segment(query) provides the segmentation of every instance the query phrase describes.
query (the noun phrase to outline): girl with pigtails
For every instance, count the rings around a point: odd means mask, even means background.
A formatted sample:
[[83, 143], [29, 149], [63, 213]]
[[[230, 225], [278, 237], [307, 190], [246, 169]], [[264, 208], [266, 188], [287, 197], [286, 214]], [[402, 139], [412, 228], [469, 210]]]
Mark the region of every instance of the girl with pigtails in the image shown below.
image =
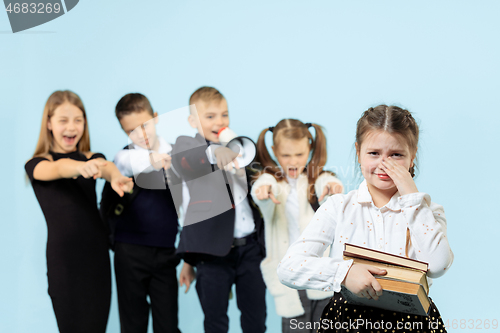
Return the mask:
[[[276, 126], [265, 129], [261, 132], [257, 144], [257, 155], [256, 162], [262, 167], [262, 171], [252, 187], [252, 196], [262, 213], [265, 225], [266, 258], [261, 262], [261, 269], [266, 286], [274, 298], [277, 314], [282, 317], [282, 332], [311, 332], [306, 323], [318, 321], [322, 312], [333, 292], [310, 290], [295, 290], [280, 283], [277, 275], [276, 268], [288, 249], [289, 245], [296, 241], [313, 216], [320, 203], [329, 196], [343, 191], [343, 184], [331, 173], [323, 170], [327, 158], [326, 139], [320, 125], [308, 123], [305, 124], [295, 119], [283, 119]], [[272, 149], [277, 161], [272, 160], [265, 144], [265, 134], [270, 131], [274, 137]], [[314, 127], [316, 134], [315, 139], [308, 128]], [[328, 256], [328, 250], [323, 254]]]

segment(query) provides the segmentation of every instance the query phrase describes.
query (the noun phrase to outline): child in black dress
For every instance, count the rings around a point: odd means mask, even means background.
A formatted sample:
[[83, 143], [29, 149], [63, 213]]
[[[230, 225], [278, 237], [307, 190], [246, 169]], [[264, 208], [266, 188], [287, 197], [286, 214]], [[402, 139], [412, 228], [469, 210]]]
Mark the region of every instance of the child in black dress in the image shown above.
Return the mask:
[[[319, 332], [400, 332], [404, 331], [423, 332], [446, 332], [445, 327], [436, 307], [432, 300], [428, 316], [418, 316], [370, 307], [347, 304], [340, 293], [341, 285], [360, 297], [377, 300], [383, 293], [381, 286], [374, 276], [387, 274], [384, 270], [342, 259], [344, 244], [348, 243], [418, 260], [429, 263], [427, 277], [436, 278], [444, 274], [453, 263], [453, 255], [446, 236], [447, 226], [443, 207], [432, 202], [429, 195], [418, 190], [413, 180], [419, 130], [414, 118], [409, 111], [393, 106], [381, 105], [366, 111], [358, 122], [355, 143], [358, 160], [364, 179], [359, 188], [345, 195], [341, 194], [330, 197], [318, 210], [298, 240], [291, 246], [277, 268], [280, 281], [290, 287], [300, 289], [307, 288], [335, 291], [334, 296], [324, 310], [319, 323], [313, 323]], [[332, 249], [328, 258], [320, 256], [330, 244]]]
[[111, 276], [107, 237], [107, 232], [98, 212], [95, 189], [95, 179], [102, 178], [110, 181], [112, 188], [121, 196], [132, 189], [133, 183], [131, 179], [123, 176], [112, 162], [107, 162], [102, 154], [90, 152], [89, 130], [84, 106], [79, 97], [71, 91], [56, 91], [49, 98], [45, 106], [39, 138], [33, 158], [26, 163], [25, 168], [46, 220], [48, 228], [47, 261], [49, 292], [60, 332], [75, 333], [80, 332], [105, 333], [110, 306], [111, 286]]

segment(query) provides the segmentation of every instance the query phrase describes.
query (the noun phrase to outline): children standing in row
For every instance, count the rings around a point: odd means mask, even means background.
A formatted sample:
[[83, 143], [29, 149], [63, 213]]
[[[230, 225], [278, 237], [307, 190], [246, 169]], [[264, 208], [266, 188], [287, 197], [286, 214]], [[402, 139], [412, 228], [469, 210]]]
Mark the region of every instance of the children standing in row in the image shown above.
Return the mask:
[[103, 178], [110, 182], [113, 189], [121, 196], [132, 189], [132, 180], [122, 175], [113, 163], [106, 161], [104, 155], [90, 152], [89, 128], [85, 109], [81, 100], [76, 94], [70, 91], [56, 91], [49, 98], [45, 106], [39, 139], [33, 158], [26, 163], [25, 168], [46, 220], [48, 228], [47, 255], [47, 271], [49, 291], [59, 330], [63, 333], [91, 332], [105, 333], [109, 312], [111, 292], [111, 277], [107, 233], [98, 213], [95, 189], [95, 178]]
[[[294, 331], [292, 323], [318, 322], [322, 319], [345, 321], [358, 316], [364, 308], [349, 305], [349, 310], [341, 308], [339, 289], [342, 284], [360, 297], [377, 299], [383, 290], [372, 275], [385, 274], [382, 270], [342, 260], [342, 250], [345, 242], [429, 262], [429, 277], [439, 277], [450, 267], [453, 257], [446, 238], [446, 222], [442, 207], [431, 202], [427, 194], [418, 192], [413, 180], [419, 129], [409, 111], [383, 105], [367, 110], [357, 124], [356, 150], [364, 180], [357, 191], [326, 197], [342, 192], [342, 183], [331, 173], [322, 170], [326, 162], [326, 140], [319, 125], [286, 119], [259, 134], [257, 160], [264, 170], [256, 176], [250, 168], [237, 168], [236, 154], [219, 141], [218, 132], [229, 125], [227, 101], [216, 88], [202, 87], [191, 96], [189, 123], [199, 131], [195, 138], [180, 136], [173, 147], [156, 134], [155, 125], [158, 119], [146, 97], [140, 94], [126, 94], [116, 105], [116, 114], [121, 126], [133, 142], [115, 156], [115, 164], [105, 161], [103, 154], [91, 154], [85, 111], [79, 97], [68, 91], [54, 93], [47, 102], [42, 123], [42, 129], [34, 158], [26, 163], [26, 170], [48, 224], [49, 236], [47, 251], [49, 289], [60, 332], [105, 332], [110, 302], [110, 273], [106, 234], [95, 205], [95, 178], [106, 178], [119, 196], [132, 189], [131, 175], [142, 188], [117, 221], [115, 236], [115, 267], [122, 332], [144, 332], [148, 325], [150, 297], [154, 332], [178, 332], [176, 266], [179, 262], [174, 245], [178, 226], [175, 206], [169, 191], [185, 182], [190, 195], [177, 253], [186, 260], [179, 279], [189, 287], [196, 271], [196, 288], [205, 317], [204, 324], [205, 332], [228, 332], [227, 308], [231, 286], [235, 284], [243, 332], [264, 332], [266, 318], [265, 285], [275, 298], [276, 310], [282, 318], [282, 332]], [[376, 322], [382, 318], [400, 320], [401, 314], [374, 309], [361, 317]], [[278, 162], [273, 161], [265, 145], [265, 133], [273, 132], [273, 150]], [[249, 196], [250, 175], [257, 179]], [[440, 318], [438, 310], [432, 302], [430, 311]], [[308, 130], [314, 126], [316, 138]], [[164, 180], [168, 172], [170, 187]], [[413, 320], [424, 322], [424, 316]], [[296, 291], [290, 288], [308, 289]]]
[[[432, 202], [429, 195], [418, 190], [413, 180], [418, 142], [418, 127], [411, 113], [398, 107], [381, 105], [364, 112], [357, 125], [355, 146], [358, 160], [364, 179], [358, 189], [345, 195], [335, 195], [320, 207], [298, 241], [291, 245], [278, 267], [278, 275], [281, 282], [293, 288], [308, 288], [336, 292], [325, 308], [321, 318], [336, 323], [349, 322], [349, 318], [359, 318], [372, 323], [389, 322], [396, 328], [396, 322], [410, 321], [416, 323], [420, 322], [420, 332], [434, 332], [428, 323], [429, 318], [425, 316], [415, 316], [374, 308], [344, 304], [340, 291], [342, 285], [358, 296], [377, 300], [383, 290], [373, 275], [384, 275], [385, 271], [366, 265], [353, 264], [351, 260], [343, 260], [342, 256], [344, 244], [349, 243], [419, 260], [429, 263], [428, 277], [434, 278], [443, 275], [452, 264], [453, 255], [446, 237], [446, 222], [443, 207]], [[443, 323], [435, 304], [431, 302], [430, 315], [440, 323], [436, 332], [446, 332]], [[321, 258], [322, 254], [330, 244], [332, 248], [328, 258]], [[369, 332], [368, 326], [355, 328], [355, 332]], [[318, 331], [333, 331], [334, 326], [328, 325]], [[342, 326], [337, 332], [349, 331], [349, 327]]]
[[[328, 195], [342, 192], [342, 183], [331, 173], [322, 170], [327, 160], [326, 139], [320, 126], [315, 124], [306, 124], [294, 119], [283, 119], [276, 126], [262, 131], [257, 142], [257, 161], [264, 170], [252, 187], [252, 196], [262, 212], [265, 223], [265, 235], [266, 257], [261, 264], [262, 275], [269, 291], [274, 298], [277, 314], [282, 316], [282, 332], [311, 332], [307, 329], [302, 330], [292, 329], [308, 322], [318, 321], [323, 310], [333, 293], [314, 290], [294, 290], [280, 283], [276, 271], [279, 262], [286, 252], [289, 245], [297, 240], [304, 229], [309, 223], [320, 202]], [[265, 135], [269, 130], [273, 135], [273, 151], [278, 163], [272, 160], [265, 143]], [[316, 138], [311, 135], [309, 127], [315, 128]]]

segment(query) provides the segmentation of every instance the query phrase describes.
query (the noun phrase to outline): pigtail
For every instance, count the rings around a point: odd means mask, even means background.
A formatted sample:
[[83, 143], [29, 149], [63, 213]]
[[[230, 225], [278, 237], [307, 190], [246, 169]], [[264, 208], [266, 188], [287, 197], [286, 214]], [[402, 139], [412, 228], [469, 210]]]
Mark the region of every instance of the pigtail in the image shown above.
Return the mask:
[[258, 138], [257, 145], [257, 153], [256, 158], [254, 163], [257, 163], [261, 171], [254, 176], [257, 178], [263, 173], [268, 173], [276, 177], [279, 173], [280, 170], [277, 164], [272, 158], [267, 148], [265, 141], [265, 136], [268, 131], [271, 131], [271, 128], [265, 128], [260, 134]]
[[309, 194], [308, 196], [311, 203], [315, 200], [315, 194], [314, 185], [317, 179], [322, 172], [327, 160], [327, 151], [326, 138], [324, 134], [323, 130], [321, 126], [317, 124], [310, 124], [316, 130], [316, 135], [312, 143], [312, 152], [311, 159], [306, 168], [308, 178], [309, 186]]
[[415, 165], [411, 167], [410, 167], [409, 171], [411, 175], [412, 178], [416, 177], [415, 176]]

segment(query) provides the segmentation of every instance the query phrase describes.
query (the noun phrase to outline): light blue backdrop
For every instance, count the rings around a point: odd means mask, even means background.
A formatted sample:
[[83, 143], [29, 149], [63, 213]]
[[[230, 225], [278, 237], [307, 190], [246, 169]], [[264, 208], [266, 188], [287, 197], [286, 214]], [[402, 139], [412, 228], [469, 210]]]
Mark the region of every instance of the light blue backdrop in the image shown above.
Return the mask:
[[[214, 85], [228, 97], [232, 128], [239, 134], [257, 138], [259, 131], [288, 116], [323, 125], [328, 131], [329, 165], [351, 189], [357, 185], [353, 165], [353, 144], [356, 120], [367, 107], [385, 103], [395, 103], [410, 109], [421, 123], [418, 187], [444, 206], [448, 220], [448, 236], [456, 257], [450, 272], [436, 281], [430, 293], [446, 321], [500, 319], [497, 297], [499, 218], [494, 212], [500, 200], [498, 174], [499, 114], [500, 2], [496, 1], [244, 1], [98, 1], [82, 0], [72, 11], [53, 21], [22, 33], [11, 34], [6, 12], [0, 12], [0, 102], [2, 171], [0, 253], [0, 332], [56, 332], [57, 328], [47, 291], [45, 251], [47, 233], [44, 219], [31, 187], [25, 184], [24, 165], [34, 151], [45, 101], [57, 89], [71, 89], [81, 96], [88, 111], [92, 148], [111, 158], [127, 141], [113, 114], [115, 103], [124, 93], [139, 92], [146, 94], [160, 114], [186, 106], [190, 94], [201, 85]], [[183, 332], [201, 332], [203, 317], [194, 288], [186, 295], [180, 294], [180, 326]], [[280, 321], [275, 312], [272, 298], [268, 297], [268, 332], [280, 332]], [[119, 332], [115, 292], [107, 332]], [[239, 313], [233, 299], [230, 311], [230, 332], [239, 332]]]

